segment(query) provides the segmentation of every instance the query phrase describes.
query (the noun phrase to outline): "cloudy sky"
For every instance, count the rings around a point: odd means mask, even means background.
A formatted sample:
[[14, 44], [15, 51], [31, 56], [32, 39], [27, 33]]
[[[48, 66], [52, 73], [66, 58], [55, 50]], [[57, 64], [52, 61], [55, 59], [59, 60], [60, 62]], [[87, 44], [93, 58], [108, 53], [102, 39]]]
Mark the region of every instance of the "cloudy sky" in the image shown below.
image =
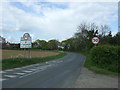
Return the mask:
[[33, 2], [27, 1], [22, 2], [19, 0], [17, 1], [11, 2], [5, 1], [1, 3], [0, 8], [0, 20], [3, 22], [0, 22], [0, 30], [2, 30], [2, 33], [0, 33], [1, 36], [5, 37], [8, 41], [17, 43], [20, 41], [20, 37], [22, 37], [25, 32], [30, 33], [31, 37], [32, 35], [32, 40], [34, 41], [37, 39], [47, 40], [56, 39], [60, 41], [67, 39], [73, 36], [77, 29], [77, 27], [80, 23], [85, 21], [88, 22], [94, 22], [98, 24], [107, 24], [110, 26], [111, 30], [113, 33], [114, 35], [118, 30], [118, 3], [116, 2], [50, 2], [46, 1], [46, 2], [37, 1]]

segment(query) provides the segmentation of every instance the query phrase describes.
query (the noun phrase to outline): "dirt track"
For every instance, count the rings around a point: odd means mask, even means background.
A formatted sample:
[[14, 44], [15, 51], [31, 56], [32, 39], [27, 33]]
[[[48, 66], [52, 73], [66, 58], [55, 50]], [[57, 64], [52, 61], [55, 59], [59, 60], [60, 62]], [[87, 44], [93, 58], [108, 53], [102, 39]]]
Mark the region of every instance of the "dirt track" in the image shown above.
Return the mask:
[[[15, 57], [19, 57], [17, 56], [22, 57], [24, 56], [24, 51], [22, 50], [0, 50], [1, 53], [2, 51], [2, 59], [12, 58]], [[60, 53], [49, 51], [31, 51], [30, 53], [31, 57], [42, 57], [51, 56], [59, 54]], [[28, 52], [27, 51], [27, 53], [28, 53]]]

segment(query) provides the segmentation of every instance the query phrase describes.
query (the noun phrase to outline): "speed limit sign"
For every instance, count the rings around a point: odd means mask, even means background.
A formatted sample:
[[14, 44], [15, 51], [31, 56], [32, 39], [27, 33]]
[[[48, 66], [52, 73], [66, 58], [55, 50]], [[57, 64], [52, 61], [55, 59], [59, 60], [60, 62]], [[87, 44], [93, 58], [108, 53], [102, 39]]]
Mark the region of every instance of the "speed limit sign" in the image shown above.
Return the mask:
[[98, 44], [99, 42], [99, 38], [97, 37], [93, 37], [92, 40], [93, 45], [94, 44]]

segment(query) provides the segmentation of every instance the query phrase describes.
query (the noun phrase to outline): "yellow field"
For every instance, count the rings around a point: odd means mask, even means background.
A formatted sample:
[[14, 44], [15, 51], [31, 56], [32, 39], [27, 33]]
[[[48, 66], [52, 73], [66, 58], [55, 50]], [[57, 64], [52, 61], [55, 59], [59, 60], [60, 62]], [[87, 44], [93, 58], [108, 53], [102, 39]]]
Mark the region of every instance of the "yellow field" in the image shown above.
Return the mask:
[[[0, 54], [2, 54], [2, 59], [5, 59], [17, 57], [24, 57], [24, 51], [22, 50], [0, 50]], [[60, 53], [49, 51], [30, 51], [30, 56], [33, 57], [44, 57], [51, 56], [59, 54]], [[28, 52], [29, 51], [25, 52], [28, 53]], [[1, 55], [0, 57], [1, 59]]]

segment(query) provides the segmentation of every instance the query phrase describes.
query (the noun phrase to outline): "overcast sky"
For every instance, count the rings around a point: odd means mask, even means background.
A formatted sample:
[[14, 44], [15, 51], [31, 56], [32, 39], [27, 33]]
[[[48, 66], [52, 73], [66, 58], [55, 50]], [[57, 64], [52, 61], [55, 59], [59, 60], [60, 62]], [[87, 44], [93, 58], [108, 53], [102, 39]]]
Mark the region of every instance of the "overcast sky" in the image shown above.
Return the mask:
[[113, 33], [114, 35], [118, 30], [118, 3], [116, 2], [42, 2], [38, 1], [34, 2], [30, 2], [26, 1], [27, 2], [22, 2], [19, 0], [16, 2], [17, 1], [11, 2], [2, 2], [2, 6], [1, 4], [0, 7], [3, 7], [0, 10], [0, 20], [2, 20], [2, 22], [0, 24], [0, 30], [2, 30], [1, 36], [5, 37], [8, 41], [17, 43], [20, 41], [20, 37], [22, 37], [25, 32], [30, 33], [31, 37], [32, 35], [32, 40], [34, 41], [37, 39], [47, 40], [56, 39], [60, 41], [67, 39], [73, 36], [77, 29], [77, 27], [80, 23], [84, 21], [89, 22], [94, 22], [98, 24], [107, 24], [110, 26], [111, 30]]

